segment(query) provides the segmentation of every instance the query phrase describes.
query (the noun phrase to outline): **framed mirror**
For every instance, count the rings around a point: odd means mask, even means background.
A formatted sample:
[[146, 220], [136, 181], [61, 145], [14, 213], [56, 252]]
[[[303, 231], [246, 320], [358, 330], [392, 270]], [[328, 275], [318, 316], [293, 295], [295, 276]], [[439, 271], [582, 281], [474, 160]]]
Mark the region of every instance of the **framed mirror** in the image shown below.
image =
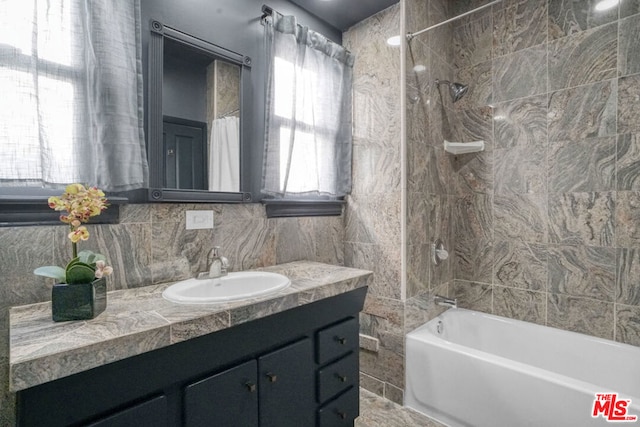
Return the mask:
[[243, 185], [248, 179], [248, 169], [243, 161], [249, 146], [244, 137], [249, 134], [248, 107], [251, 103], [251, 58], [224, 48], [154, 20], [150, 24], [148, 86], [148, 114], [147, 137], [150, 178], [149, 200], [160, 202], [222, 202], [233, 203], [250, 202], [253, 198]]

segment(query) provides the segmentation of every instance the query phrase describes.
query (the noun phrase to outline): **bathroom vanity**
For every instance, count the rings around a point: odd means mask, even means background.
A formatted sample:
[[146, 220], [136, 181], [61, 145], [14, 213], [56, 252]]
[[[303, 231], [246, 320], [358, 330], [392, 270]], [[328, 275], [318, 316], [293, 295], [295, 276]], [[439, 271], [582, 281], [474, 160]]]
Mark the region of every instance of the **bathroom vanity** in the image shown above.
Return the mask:
[[107, 311], [91, 321], [56, 323], [50, 321], [50, 303], [11, 308], [10, 386], [17, 394], [18, 426], [138, 426], [351, 426], [358, 415], [358, 313], [362, 309], [371, 271], [301, 261], [263, 269], [287, 275], [293, 284], [277, 295], [232, 303], [197, 305], [179, 305], [164, 300], [161, 295], [169, 284], [109, 292]]

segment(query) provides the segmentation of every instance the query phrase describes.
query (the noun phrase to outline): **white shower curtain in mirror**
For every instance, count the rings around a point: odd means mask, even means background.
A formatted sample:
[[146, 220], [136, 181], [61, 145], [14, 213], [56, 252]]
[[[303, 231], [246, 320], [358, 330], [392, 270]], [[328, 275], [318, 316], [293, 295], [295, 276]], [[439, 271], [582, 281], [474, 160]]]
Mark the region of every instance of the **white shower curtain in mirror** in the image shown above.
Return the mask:
[[240, 191], [239, 178], [240, 173], [239, 146], [239, 118], [234, 116], [217, 118], [213, 121], [209, 149], [209, 191], [217, 191], [236, 192]]
[[354, 56], [341, 46], [332, 42], [322, 35], [296, 23], [295, 17], [278, 15], [275, 11], [265, 25], [268, 68], [266, 112], [265, 151], [262, 182], [262, 192], [275, 198], [320, 197], [342, 197], [351, 191], [351, 158], [352, 152], [351, 99], [352, 71]]
[[139, 0], [114, 1], [110, 0], [1, 0], [0, 5], [0, 92], [3, 98], [0, 107], [0, 186], [55, 186], [75, 182], [85, 183], [113, 191], [147, 187], [148, 173], [143, 126], [143, 104]]

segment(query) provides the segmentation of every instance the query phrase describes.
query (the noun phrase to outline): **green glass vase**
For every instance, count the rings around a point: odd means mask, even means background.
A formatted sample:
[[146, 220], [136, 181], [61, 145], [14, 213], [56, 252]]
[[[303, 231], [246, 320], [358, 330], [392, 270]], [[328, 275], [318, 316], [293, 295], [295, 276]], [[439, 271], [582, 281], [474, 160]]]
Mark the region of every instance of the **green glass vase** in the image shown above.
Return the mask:
[[53, 321], [85, 320], [94, 318], [104, 311], [107, 303], [106, 286], [106, 279], [103, 277], [92, 282], [79, 284], [54, 284], [52, 291], [52, 315]]

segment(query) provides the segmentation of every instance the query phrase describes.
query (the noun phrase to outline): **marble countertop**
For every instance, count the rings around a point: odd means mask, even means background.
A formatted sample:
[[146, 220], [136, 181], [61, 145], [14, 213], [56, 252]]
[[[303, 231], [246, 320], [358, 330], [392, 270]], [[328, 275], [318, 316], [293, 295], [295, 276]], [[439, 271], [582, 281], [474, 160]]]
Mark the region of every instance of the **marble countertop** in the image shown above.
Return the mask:
[[95, 318], [87, 321], [52, 322], [50, 302], [10, 308], [10, 390], [14, 392], [173, 344], [347, 292], [367, 285], [372, 272], [364, 270], [305, 261], [299, 261], [260, 269], [286, 275], [291, 281], [291, 286], [277, 294], [243, 301], [201, 305], [183, 305], [170, 302], [162, 298], [162, 292], [172, 283], [109, 292], [106, 310]]

